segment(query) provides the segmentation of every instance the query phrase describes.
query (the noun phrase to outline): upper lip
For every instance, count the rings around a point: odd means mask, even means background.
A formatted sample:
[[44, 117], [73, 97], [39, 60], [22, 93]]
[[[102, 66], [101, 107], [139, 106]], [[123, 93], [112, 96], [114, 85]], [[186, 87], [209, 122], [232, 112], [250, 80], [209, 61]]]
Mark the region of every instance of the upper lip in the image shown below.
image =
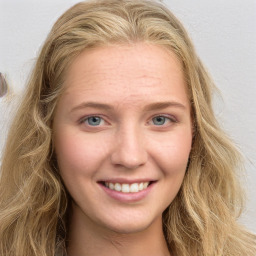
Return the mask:
[[117, 178], [115, 179], [106, 179], [98, 181], [98, 182], [103, 183], [115, 183], [130, 184], [137, 183], [152, 182], [157, 181], [154, 179], [149, 179], [145, 178], [141, 179], [133, 179], [133, 180], [122, 178]]

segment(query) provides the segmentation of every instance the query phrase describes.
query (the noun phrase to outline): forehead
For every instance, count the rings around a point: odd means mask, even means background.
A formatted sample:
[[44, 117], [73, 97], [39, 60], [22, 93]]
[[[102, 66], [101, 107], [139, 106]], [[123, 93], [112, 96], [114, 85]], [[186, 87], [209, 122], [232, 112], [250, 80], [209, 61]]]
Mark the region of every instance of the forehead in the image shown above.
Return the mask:
[[148, 100], [159, 97], [177, 97], [184, 101], [187, 101], [186, 85], [183, 73], [181, 62], [173, 52], [163, 47], [144, 43], [138, 43], [130, 45], [112, 45], [85, 50], [75, 59], [68, 70], [67, 77], [65, 84], [64, 96], [80, 98], [93, 98], [98, 97], [102, 100], [107, 101], [123, 100], [132, 101], [141, 100], [142, 96]]

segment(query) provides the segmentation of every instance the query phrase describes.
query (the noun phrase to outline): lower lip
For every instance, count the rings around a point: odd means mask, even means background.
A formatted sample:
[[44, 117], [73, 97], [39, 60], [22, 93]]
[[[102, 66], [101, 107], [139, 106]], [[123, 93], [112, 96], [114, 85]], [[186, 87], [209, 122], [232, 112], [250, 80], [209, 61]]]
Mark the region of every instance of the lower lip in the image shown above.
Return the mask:
[[141, 200], [148, 196], [148, 195], [156, 184], [156, 182], [154, 182], [151, 184], [145, 189], [141, 191], [132, 193], [125, 193], [113, 190], [106, 187], [103, 184], [99, 183], [99, 184], [104, 191], [105, 191], [107, 195], [114, 199], [118, 201], [127, 203], [132, 202], [136, 202]]

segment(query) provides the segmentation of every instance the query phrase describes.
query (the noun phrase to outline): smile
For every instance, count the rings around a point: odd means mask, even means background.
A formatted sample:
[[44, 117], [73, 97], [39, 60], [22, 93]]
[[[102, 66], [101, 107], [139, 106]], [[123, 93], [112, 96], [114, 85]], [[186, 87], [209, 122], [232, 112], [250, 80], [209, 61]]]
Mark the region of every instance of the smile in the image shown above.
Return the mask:
[[128, 181], [124, 179], [123, 180], [119, 179], [120, 180], [111, 180], [99, 181], [98, 183], [103, 190], [109, 197], [123, 203], [135, 203], [142, 200], [148, 196], [154, 188], [157, 182], [157, 180], [135, 180], [131, 181], [131, 180]]
[[112, 190], [114, 190], [119, 192], [128, 193], [135, 193], [144, 190], [149, 186], [149, 182], [134, 183], [130, 184], [113, 183], [109, 182], [104, 182], [104, 186]]

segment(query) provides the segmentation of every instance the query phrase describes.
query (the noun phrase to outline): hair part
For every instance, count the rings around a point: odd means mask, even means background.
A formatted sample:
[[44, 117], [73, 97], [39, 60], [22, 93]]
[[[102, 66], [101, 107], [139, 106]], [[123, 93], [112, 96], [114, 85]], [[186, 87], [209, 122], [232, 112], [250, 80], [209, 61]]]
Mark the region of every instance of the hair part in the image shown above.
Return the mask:
[[28, 83], [27, 91], [9, 132], [1, 168], [0, 191], [0, 255], [8, 255], [53, 256], [58, 249], [65, 248], [67, 213], [69, 198], [58, 171], [52, 143], [52, 122], [56, 105], [63, 90], [66, 73], [71, 63], [83, 50], [113, 44], [132, 44], [143, 42], [167, 48], [175, 53], [183, 65], [195, 127], [193, 144], [188, 167], [182, 186], [177, 196], [163, 214], [163, 223], [166, 240], [173, 255], [194, 256], [210, 256], [214, 255], [233, 256], [243, 255], [254, 256], [256, 251], [255, 236], [236, 223], [243, 206], [243, 194], [238, 181], [238, 176], [242, 169], [241, 158], [236, 149], [221, 129], [215, 118], [211, 102], [214, 85], [198, 57], [184, 28], [172, 13], [162, 4], [156, 1], [144, 0], [92, 0], [77, 4], [64, 13], [55, 23], [42, 48]]

